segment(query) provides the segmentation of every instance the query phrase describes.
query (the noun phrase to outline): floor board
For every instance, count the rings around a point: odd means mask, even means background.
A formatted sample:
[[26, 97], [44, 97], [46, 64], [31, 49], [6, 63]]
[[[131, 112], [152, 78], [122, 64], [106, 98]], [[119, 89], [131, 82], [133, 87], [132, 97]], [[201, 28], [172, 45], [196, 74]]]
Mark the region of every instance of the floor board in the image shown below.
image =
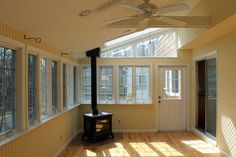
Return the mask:
[[91, 143], [88, 141], [81, 141], [81, 135], [75, 138], [71, 144], [58, 156], [61, 157], [182, 157], [223, 157], [223, 155], [219, 153], [218, 149], [212, 145], [205, 142], [191, 132], [171, 132], [167, 133], [115, 133], [115, 139], [110, 138], [96, 143]]

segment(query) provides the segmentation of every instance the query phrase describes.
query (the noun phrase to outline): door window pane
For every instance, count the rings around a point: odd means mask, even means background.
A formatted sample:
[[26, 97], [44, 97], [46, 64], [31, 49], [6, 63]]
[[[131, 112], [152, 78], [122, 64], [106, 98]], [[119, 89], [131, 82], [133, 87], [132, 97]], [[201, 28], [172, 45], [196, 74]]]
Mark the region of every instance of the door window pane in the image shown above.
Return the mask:
[[139, 103], [149, 103], [150, 101], [150, 68], [148, 67], [136, 67], [136, 102]]
[[40, 93], [41, 97], [41, 118], [44, 119], [49, 116], [48, 108], [49, 104], [48, 98], [49, 93], [48, 88], [49, 83], [48, 78], [48, 62], [46, 58], [41, 58], [40, 64], [41, 78], [40, 85], [41, 89]]
[[98, 89], [99, 101], [101, 103], [112, 103], [113, 99], [113, 67], [111, 66], [103, 66], [105, 67], [100, 67], [99, 70], [99, 91]]
[[133, 102], [133, 91], [132, 76], [133, 74], [132, 67], [127, 67], [123, 66], [119, 68], [119, 99], [120, 103], [129, 103]]
[[165, 82], [164, 93], [164, 100], [178, 99], [179, 101], [181, 98], [181, 70], [165, 70], [164, 75]]
[[15, 57], [15, 51], [11, 49], [0, 47], [0, 100], [1, 98], [0, 105], [0, 134], [6, 132], [15, 128], [16, 116], [16, 81], [15, 74], [16, 76]]
[[28, 117], [30, 125], [32, 125], [37, 119], [37, 114], [36, 97], [36, 56], [31, 54], [29, 54], [28, 57]]
[[52, 111], [54, 114], [57, 113], [58, 109], [58, 96], [57, 92], [58, 94], [58, 88], [57, 90], [58, 85], [57, 74], [57, 61], [52, 61], [51, 64], [52, 80]]

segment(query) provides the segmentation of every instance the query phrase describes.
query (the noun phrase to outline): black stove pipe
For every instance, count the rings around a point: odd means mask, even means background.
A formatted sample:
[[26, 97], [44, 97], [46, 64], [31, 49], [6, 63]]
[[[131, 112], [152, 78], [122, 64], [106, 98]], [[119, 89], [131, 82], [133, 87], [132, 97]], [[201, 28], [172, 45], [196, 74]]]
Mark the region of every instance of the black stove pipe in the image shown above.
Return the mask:
[[90, 63], [91, 61], [91, 104], [92, 112], [95, 116], [96, 115], [99, 113], [97, 107], [97, 75], [96, 77], [97, 73], [96, 58], [99, 57], [100, 57], [100, 48], [96, 48], [92, 50], [86, 52], [86, 56], [91, 58]]

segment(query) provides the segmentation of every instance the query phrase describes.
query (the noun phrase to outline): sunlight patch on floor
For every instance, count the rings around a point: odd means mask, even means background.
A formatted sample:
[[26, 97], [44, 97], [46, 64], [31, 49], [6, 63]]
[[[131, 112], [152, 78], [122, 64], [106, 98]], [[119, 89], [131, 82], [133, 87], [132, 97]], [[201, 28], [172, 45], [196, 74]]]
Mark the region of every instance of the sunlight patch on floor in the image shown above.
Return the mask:
[[151, 142], [150, 144], [156, 149], [161, 152], [161, 153], [167, 157], [172, 156], [172, 157], [179, 156], [184, 156], [184, 155], [175, 149], [171, 147], [171, 146], [164, 142]]
[[113, 157], [129, 157], [130, 156], [126, 149], [124, 147], [121, 143], [115, 143], [116, 147], [114, 148], [109, 149], [110, 156]]
[[136, 143], [129, 143], [132, 147], [139, 155], [139, 156], [144, 157], [155, 157], [159, 156], [157, 153], [146, 144], [145, 143], [141, 143], [137, 142], [138, 143], [134, 142]]
[[87, 149], [86, 152], [86, 156], [89, 157], [96, 157], [98, 155], [96, 153], [91, 151]]
[[219, 153], [219, 151], [216, 147], [201, 140], [189, 140], [187, 141], [182, 141], [182, 143], [183, 143], [200, 152], [204, 154], [213, 153]]

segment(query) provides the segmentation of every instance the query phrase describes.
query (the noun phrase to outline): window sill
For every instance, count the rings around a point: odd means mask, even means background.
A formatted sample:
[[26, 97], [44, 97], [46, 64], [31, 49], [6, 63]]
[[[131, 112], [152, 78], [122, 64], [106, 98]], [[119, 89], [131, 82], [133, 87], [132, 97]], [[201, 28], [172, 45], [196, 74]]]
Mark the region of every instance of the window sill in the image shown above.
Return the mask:
[[20, 137], [26, 134], [39, 127], [43, 125], [60, 116], [67, 112], [76, 108], [81, 105], [79, 104], [72, 106], [65, 110], [54, 115], [50, 117], [46, 118], [40, 122], [32, 126], [31, 126], [26, 130], [21, 130], [23, 131], [18, 130], [14, 131], [11, 135], [7, 136], [1, 140], [0, 141], [0, 146], [1, 146], [18, 138], [19, 137]]

